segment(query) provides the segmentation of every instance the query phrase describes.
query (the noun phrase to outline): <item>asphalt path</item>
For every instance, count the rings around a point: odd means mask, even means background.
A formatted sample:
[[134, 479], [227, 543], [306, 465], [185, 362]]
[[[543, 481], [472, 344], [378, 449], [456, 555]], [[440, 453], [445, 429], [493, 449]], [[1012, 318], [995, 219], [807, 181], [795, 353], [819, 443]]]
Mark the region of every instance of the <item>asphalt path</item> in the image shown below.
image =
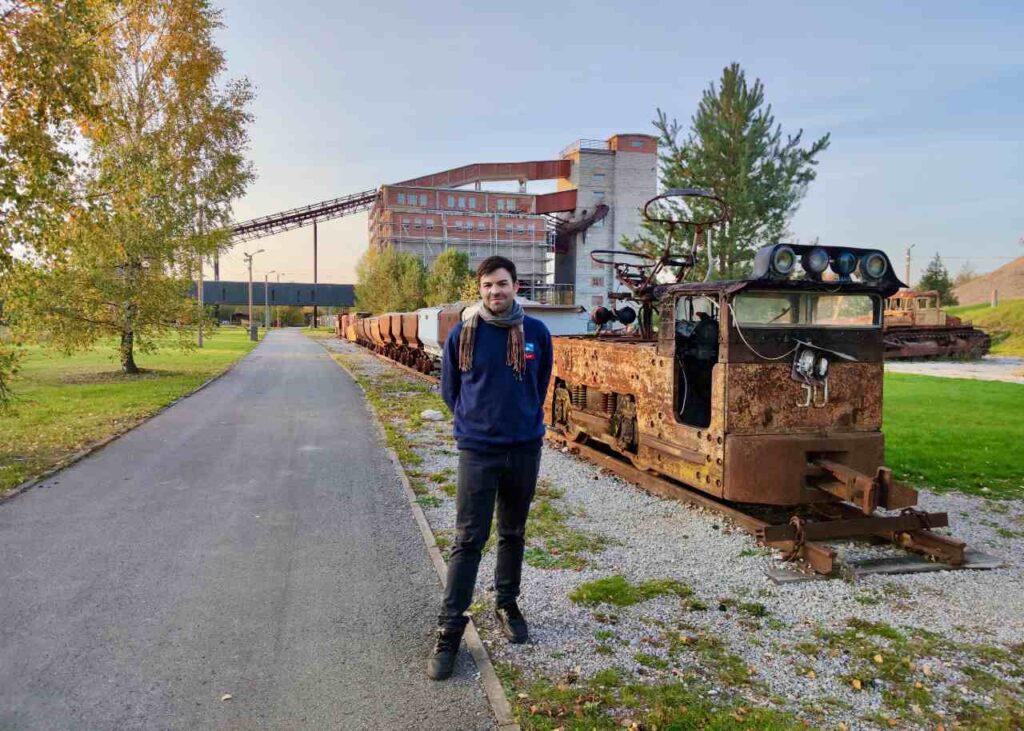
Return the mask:
[[275, 331], [227, 375], [88, 458], [0, 506], [0, 729], [491, 729], [495, 725], [471, 659], [463, 648], [455, 678], [443, 684], [426, 679], [424, 669], [440, 598], [440, 586], [400, 484], [371, 424], [359, 389], [319, 346], [296, 331]]

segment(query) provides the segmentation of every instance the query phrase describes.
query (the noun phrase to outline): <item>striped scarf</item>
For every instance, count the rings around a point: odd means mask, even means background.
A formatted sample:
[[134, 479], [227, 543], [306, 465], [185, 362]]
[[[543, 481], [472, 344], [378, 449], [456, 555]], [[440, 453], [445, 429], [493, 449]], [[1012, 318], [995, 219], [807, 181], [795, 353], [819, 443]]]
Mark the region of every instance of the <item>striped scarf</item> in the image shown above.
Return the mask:
[[476, 332], [481, 319], [491, 325], [508, 329], [506, 364], [513, 368], [517, 380], [521, 380], [525, 369], [524, 334], [523, 320], [526, 314], [518, 301], [514, 300], [512, 306], [503, 313], [497, 314], [490, 311], [482, 302], [466, 308], [462, 314], [463, 326], [459, 341], [459, 369], [464, 372], [471, 369], [473, 362], [473, 351]]

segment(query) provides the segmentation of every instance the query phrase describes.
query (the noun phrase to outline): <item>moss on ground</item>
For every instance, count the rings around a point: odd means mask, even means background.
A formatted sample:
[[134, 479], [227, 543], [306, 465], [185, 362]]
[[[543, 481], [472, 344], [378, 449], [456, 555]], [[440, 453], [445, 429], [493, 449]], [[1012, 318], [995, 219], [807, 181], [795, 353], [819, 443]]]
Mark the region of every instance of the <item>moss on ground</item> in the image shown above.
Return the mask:
[[596, 606], [600, 604], [608, 604], [616, 606], [630, 606], [660, 596], [672, 594], [684, 599], [690, 597], [694, 591], [688, 586], [678, 581], [667, 579], [650, 580], [636, 585], [631, 584], [620, 574], [581, 584], [568, 595], [572, 602], [586, 606]]

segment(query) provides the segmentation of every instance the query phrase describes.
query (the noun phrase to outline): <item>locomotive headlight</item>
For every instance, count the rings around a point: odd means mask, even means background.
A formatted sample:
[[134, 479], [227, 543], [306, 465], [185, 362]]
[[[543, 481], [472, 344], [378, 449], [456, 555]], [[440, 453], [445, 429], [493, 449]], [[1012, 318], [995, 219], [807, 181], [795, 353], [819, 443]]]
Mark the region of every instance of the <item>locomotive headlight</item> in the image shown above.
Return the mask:
[[813, 376], [815, 372], [815, 355], [813, 351], [809, 349], [803, 349], [800, 354], [797, 361], [797, 371], [803, 375], [809, 377]]
[[816, 279], [825, 271], [829, 264], [829, 258], [828, 254], [823, 248], [815, 247], [803, 255], [801, 262], [803, 269], [809, 274]]
[[788, 276], [792, 271], [796, 263], [796, 256], [792, 248], [784, 245], [776, 248], [771, 255], [771, 267], [773, 275], [782, 276]]
[[860, 271], [862, 276], [866, 279], [877, 280], [884, 276], [887, 270], [888, 266], [885, 256], [879, 252], [870, 252], [862, 257], [860, 261]]
[[843, 251], [833, 258], [831, 264], [832, 270], [842, 278], [848, 278], [856, 268], [857, 264], [857, 258], [851, 251]]
[[819, 379], [823, 379], [827, 378], [830, 364], [827, 356], [822, 355], [817, 360], [815, 367], [815, 373]]

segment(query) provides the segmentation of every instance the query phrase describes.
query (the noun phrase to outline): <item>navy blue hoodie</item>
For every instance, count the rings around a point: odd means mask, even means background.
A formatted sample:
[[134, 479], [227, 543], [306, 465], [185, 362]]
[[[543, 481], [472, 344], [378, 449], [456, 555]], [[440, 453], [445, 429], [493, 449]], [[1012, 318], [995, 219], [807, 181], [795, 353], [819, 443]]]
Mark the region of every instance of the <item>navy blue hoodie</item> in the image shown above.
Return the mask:
[[508, 330], [480, 321], [476, 332], [472, 367], [466, 372], [460, 371], [458, 353], [463, 322], [458, 323], [450, 333], [445, 343], [441, 384], [442, 396], [454, 416], [454, 434], [459, 448], [480, 451], [540, 447], [545, 431], [543, 407], [552, 368], [552, 347], [550, 333], [542, 321], [526, 315], [523, 321], [526, 371], [518, 381], [512, 368], [507, 363], [507, 346]]

